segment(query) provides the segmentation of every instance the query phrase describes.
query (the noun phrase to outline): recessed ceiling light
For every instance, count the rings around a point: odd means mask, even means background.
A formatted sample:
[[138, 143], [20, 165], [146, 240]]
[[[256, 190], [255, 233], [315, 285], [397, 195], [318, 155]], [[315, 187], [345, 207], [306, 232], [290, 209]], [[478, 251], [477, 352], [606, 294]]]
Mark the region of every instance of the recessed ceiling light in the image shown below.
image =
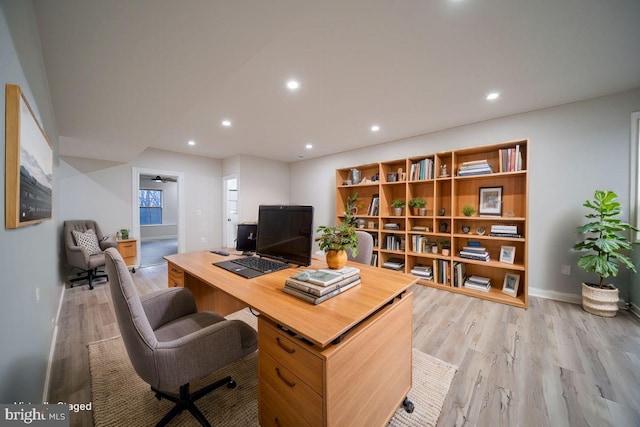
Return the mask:
[[305, 146], [306, 149], [310, 149], [314, 147], [313, 146], [311, 143], [307, 143]]
[[189, 140], [188, 143], [189, 146], [193, 146], [196, 145], [196, 142], [192, 140]]
[[221, 122], [222, 126], [228, 127], [232, 126], [230, 125], [232, 124], [230, 120], [229, 120], [226, 119]]
[[372, 125], [371, 127], [371, 131], [374, 132], [378, 132], [380, 130], [380, 126], [378, 125]]
[[500, 94], [499, 92], [491, 92], [486, 96], [486, 100], [493, 101], [491, 100], [495, 100], [499, 98]]
[[298, 81], [296, 80], [289, 80], [286, 84], [287, 88], [291, 90], [296, 90], [298, 89], [300, 85]]

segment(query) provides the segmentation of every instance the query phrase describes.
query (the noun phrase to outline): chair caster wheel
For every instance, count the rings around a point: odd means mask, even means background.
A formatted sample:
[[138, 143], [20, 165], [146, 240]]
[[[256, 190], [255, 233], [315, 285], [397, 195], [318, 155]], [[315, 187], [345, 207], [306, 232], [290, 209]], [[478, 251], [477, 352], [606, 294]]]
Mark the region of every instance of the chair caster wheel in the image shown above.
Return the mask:
[[413, 413], [415, 408], [414, 404], [407, 397], [403, 400], [402, 404], [404, 407], [406, 412], [409, 413]]
[[237, 384], [234, 380], [230, 380], [227, 385], [227, 388], [230, 389], [234, 389], [237, 385]]

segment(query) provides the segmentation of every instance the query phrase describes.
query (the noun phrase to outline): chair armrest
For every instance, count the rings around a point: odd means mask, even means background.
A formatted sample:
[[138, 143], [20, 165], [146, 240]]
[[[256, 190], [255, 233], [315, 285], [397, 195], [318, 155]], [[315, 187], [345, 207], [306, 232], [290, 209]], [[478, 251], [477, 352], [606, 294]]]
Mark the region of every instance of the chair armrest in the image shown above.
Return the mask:
[[80, 268], [87, 269], [89, 265], [89, 261], [90, 257], [88, 252], [83, 248], [79, 246], [67, 246], [66, 251], [67, 259], [67, 263], [71, 266]]
[[177, 287], [164, 289], [141, 296], [140, 299], [146, 315], [153, 330], [154, 330], [167, 323], [181, 317], [197, 312], [197, 310], [193, 296], [189, 289]]
[[164, 342], [159, 342], [155, 350], [157, 355], [156, 364], [158, 368], [160, 380], [167, 386], [173, 387], [190, 381], [195, 378], [200, 378], [243, 357], [242, 338], [240, 330], [242, 322], [234, 320], [235, 321], [222, 321], [172, 341]]
[[104, 251], [105, 250], [110, 247], [117, 248], [117, 243], [115, 239], [111, 237], [107, 236], [105, 236], [99, 243], [100, 248]]

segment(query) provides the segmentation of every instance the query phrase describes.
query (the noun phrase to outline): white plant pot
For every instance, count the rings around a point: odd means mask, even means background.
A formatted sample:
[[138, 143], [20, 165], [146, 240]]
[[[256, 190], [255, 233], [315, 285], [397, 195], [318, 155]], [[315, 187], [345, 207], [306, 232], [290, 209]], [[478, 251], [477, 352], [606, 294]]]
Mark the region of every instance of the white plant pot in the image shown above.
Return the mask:
[[619, 291], [617, 288], [602, 288], [589, 286], [582, 282], [583, 309], [589, 313], [604, 317], [615, 317], [618, 311]]

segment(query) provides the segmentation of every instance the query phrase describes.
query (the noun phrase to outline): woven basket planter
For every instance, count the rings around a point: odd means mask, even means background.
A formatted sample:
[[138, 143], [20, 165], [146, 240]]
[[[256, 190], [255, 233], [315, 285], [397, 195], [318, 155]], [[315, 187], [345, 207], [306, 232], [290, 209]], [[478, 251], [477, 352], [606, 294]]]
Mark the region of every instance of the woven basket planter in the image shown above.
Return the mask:
[[582, 282], [583, 309], [589, 313], [604, 317], [615, 317], [618, 311], [619, 291], [617, 288], [605, 288], [601, 289], [597, 287], [589, 286]]

